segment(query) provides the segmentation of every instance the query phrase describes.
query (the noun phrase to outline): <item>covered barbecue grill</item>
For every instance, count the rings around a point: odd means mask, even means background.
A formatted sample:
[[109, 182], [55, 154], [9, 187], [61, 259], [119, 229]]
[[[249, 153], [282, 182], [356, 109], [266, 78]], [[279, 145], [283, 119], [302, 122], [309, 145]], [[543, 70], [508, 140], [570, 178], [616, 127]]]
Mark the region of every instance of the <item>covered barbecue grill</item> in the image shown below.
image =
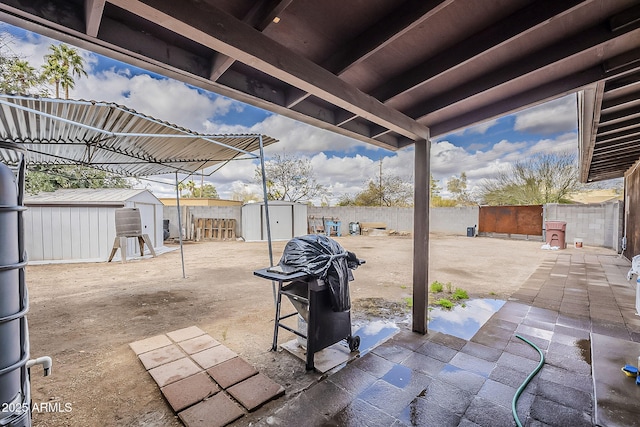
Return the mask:
[[[307, 340], [306, 370], [314, 370], [314, 354], [319, 351], [342, 340], [346, 340], [351, 352], [359, 350], [360, 337], [351, 335], [349, 281], [353, 280], [352, 270], [363, 264], [364, 260], [359, 260], [354, 253], [346, 251], [335, 241], [323, 235], [307, 235], [292, 239], [287, 244], [278, 266], [262, 269], [254, 272], [256, 276], [278, 282], [274, 331], [272, 350], [277, 350], [278, 328], [283, 328]], [[299, 314], [307, 323], [306, 334], [280, 322], [286, 319]], [[287, 296], [298, 312], [281, 315], [282, 294]]]

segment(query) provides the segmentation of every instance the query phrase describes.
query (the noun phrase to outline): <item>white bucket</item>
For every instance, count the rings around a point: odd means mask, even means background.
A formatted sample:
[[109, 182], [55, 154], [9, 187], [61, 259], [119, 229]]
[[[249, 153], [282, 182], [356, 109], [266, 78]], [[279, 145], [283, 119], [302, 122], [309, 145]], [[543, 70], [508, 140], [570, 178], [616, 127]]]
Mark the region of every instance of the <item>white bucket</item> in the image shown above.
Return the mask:
[[[298, 332], [303, 333], [301, 334], [307, 335], [308, 333], [308, 324], [300, 314], [299, 313], [297, 317], [298, 319]], [[298, 345], [306, 349], [307, 345], [307, 339], [296, 335], [297, 339]]]
[[574, 241], [574, 248], [576, 248], [581, 249], [583, 246], [583, 240], [580, 238], [575, 238]]

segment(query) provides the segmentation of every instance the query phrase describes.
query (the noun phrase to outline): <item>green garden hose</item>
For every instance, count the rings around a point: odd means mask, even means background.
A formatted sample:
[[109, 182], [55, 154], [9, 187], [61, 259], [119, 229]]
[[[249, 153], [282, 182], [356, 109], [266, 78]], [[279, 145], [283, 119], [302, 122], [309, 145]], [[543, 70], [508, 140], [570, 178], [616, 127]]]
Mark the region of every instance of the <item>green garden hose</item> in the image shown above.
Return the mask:
[[516, 337], [522, 340], [537, 350], [540, 356], [540, 360], [538, 366], [534, 369], [520, 386], [517, 390], [512, 402], [512, 413], [515, 421], [518, 427], [522, 427], [522, 424], [519, 419], [516, 408], [518, 399], [528, 384], [533, 378], [540, 370], [544, 364], [545, 359], [543, 354], [539, 347], [534, 344], [520, 335], [516, 335]]

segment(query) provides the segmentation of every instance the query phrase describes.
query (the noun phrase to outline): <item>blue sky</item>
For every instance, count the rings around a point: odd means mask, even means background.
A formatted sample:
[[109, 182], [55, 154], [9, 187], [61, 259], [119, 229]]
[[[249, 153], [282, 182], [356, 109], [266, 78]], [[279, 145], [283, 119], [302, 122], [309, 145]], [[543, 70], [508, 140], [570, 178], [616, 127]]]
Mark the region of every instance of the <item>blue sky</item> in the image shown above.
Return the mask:
[[[383, 149], [295, 121], [210, 92], [205, 91], [84, 50], [79, 50], [85, 59], [85, 66], [88, 76], [77, 80], [76, 86], [70, 93], [70, 98], [112, 102], [124, 105], [137, 111], [199, 132], [212, 133], [263, 133], [281, 141], [266, 149], [266, 156], [285, 152], [310, 159], [320, 183], [327, 186], [330, 192], [329, 201], [333, 204], [343, 195], [356, 193], [371, 179], [377, 176], [381, 159], [384, 174], [397, 175], [411, 181], [413, 174], [413, 148], [409, 147], [395, 152]], [[432, 142], [432, 174], [445, 190], [447, 180], [465, 171], [472, 189], [485, 179], [491, 178], [517, 160], [535, 153], [557, 151], [577, 151], [577, 119], [576, 95], [570, 95], [518, 113], [487, 122], [452, 134], [436, 138]], [[205, 177], [205, 181], [216, 186], [221, 198], [230, 198], [233, 192], [245, 189], [261, 194], [260, 188], [253, 180], [256, 164], [246, 160], [222, 169], [211, 177]], [[50, 45], [57, 41], [2, 23], [0, 31], [11, 34], [15, 39], [10, 48], [38, 68]], [[175, 194], [172, 176], [154, 178], [162, 183], [142, 181], [140, 186], [149, 188], [159, 197], [170, 197]], [[193, 179], [199, 183], [199, 176]]]

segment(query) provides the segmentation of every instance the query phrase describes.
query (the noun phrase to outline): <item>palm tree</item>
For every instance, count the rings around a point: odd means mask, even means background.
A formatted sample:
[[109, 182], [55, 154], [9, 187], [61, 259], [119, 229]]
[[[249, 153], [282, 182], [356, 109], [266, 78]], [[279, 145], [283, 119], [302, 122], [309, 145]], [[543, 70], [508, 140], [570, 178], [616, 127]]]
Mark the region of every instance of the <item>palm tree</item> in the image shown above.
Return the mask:
[[75, 82], [73, 76], [88, 76], [84, 68], [84, 59], [79, 55], [77, 50], [64, 44], [59, 45], [51, 45], [49, 49], [52, 53], [45, 55], [45, 60], [47, 61], [43, 67], [43, 75], [48, 81], [55, 84], [56, 98], [59, 98], [59, 90], [61, 86], [65, 91], [65, 99], [69, 99], [69, 89], [74, 88]]
[[22, 94], [28, 94], [30, 88], [37, 85], [40, 80], [35, 68], [30, 65], [27, 61], [16, 59], [11, 61], [8, 71], [10, 77], [8, 82], [7, 92]]

